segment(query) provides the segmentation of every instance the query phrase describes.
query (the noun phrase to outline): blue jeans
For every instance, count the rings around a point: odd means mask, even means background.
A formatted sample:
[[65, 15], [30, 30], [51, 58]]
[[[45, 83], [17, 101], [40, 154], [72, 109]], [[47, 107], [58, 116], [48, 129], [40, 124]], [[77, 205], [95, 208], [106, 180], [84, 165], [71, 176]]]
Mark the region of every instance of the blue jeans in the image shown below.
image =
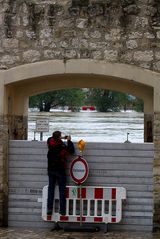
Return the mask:
[[48, 211], [52, 211], [53, 209], [53, 204], [55, 189], [56, 182], [58, 183], [59, 189], [60, 208], [60, 213], [65, 214], [66, 208], [66, 175], [64, 173], [58, 172], [49, 172], [48, 175], [49, 179], [48, 194], [47, 207]]

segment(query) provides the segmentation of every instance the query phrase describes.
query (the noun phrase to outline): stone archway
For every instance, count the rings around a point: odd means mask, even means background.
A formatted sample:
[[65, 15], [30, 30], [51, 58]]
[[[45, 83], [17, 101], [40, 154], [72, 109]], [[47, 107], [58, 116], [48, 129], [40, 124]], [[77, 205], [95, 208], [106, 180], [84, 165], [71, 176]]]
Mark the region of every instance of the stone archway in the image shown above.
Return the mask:
[[[155, 174], [155, 199], [154, 203], [156, 208], [160, 206], [158, 200], [160, 192], [158, 182], [160, 176], [157, 170], [157, 165], [159, 165], [159, 132], [160, 110], [160, 106], [159, 102], [160, 98], [160, 85], [159, 76], [160, 74], [136, 67], [123, 64], [111, 63], [107, 63], [103, 61], [85, 60], [69, 60], [67, 61], [55, 60], [40, 62], [16, 67], [9, 70], [0, 72], [1, 85], [0, 92], [1, 101], [0, 106], [0, 111], [2, 120], [1, 143], [3, 149], [0, 157], [0, 161], [3, 162], [3, 171], [7, 170], [6, 145], [5, 143], [9, 133], [9, 138], [26, 139], [26, 124], [27, 120], [28, 98], [31, 95], [50, 90], [74, 87], [93, 87], [106, 88], [130, 93], [143, 99], [145, 104], [145, 124], [153, 121], [153, 114], [155, 115], [154, 126], [155, 159], [155, 163], [154, 167], [156, 167]], [[2, 204], [5, 204], [5, 196], [7, 197], [8, 188], [7, 187], [7, 177], [1, 177], [2, 192], [1, 194], [4, 199]], [[18, 134], [15, 138], [15, 126], [17, 127]], [[158, 218], [157, 213], [155, 210], [155, 222]]]
[[[147, 125], [153, 121], [153, 90], [155, 85], [157, 85], [156, 81], [151, 80], [151, 71], [149, 75], [147, 71], [134, 66], [114, 63], [107, 63], [103, 61], [83, 60], [70, 60], [66, 62], [62, 61], [49, 61], [30, 64], [13, 68], [6, 72], [5, 73], [5, 81], [4, 79], [6, 100], [5, 99], [4, 110], [5, 114], [16, 115], [18, 123], [21, 119], [26, 123], [25, 117], [27, 117], [28, 103], [28, 96], [51, 90], [74, 87], [84, 87], [88, 88], [90, 87], [105, 88], [117, 91], [126, 92], [136, 96], [144, 100], [145, 128], [144, 140], [147, 141]], [[16, 138], [24, 138], [21, 132]], [[27, 126], [19, 127], [23, 129]], [[11, 133], [15, 129], [10, 129]], [[15, 136], [11, 136], [11, 138], [15, 138]]]

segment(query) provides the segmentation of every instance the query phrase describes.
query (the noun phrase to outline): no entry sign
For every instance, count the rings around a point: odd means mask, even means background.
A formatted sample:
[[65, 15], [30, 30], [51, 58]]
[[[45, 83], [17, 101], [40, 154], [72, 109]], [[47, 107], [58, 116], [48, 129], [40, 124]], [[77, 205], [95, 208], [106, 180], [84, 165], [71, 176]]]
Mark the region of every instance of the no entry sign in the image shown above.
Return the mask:
[[70, 175], [75, 183], [79, 184], [79, 185], [81, 184], [87, 179], [89, 172], [88, 164], [85, 159], [80, 156], [78, 157], [71, 162], [70, 171]]

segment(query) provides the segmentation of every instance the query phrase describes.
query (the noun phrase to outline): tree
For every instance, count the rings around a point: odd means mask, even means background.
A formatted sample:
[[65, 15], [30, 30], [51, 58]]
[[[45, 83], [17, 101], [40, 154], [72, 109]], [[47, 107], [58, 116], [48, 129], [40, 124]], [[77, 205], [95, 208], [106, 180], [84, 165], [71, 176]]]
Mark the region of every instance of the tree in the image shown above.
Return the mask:
[[135, 99], [133, 102], [133, 109], [138, 112], [144, 112], [144, 103], [142, 99], [136, 98]]
[[68, 106], [73, 110], [77, 110], [80, 106], [84, 104], [85, 94], [82, 89], [67, 89], [63, 90], [57, 90], [52, 92], [42, 93], [44, 94], [39, 94], [35, 96], [31, 96], [29, 100], [29, 107], [32, 108], [36, 107], [41, 111], [49, 112], [51, 108]]
[[118, 103], [119, 109], [123, 109], [125, 112], [127, 109], [130, 105], [130, 98], [128, 94], [127, 93], [115, 92], [115, 98]]
[[141, 111], [142, 113], [143, 109], [143, 101], [133, 96], [126, 93], [116, 92], [110, 90], [102, 89], [92, 89], [92, 88], [86, 90], [86, 104], [88, 105], [92, 105], [96, 106], [97, 110], [101, 112], [106, 112], [111, 110], [114, 111], [118, 111], [122, 109], [125, 111], [128, 109], [133, 109], [140, 112]]
[[118, 101], [118, 97], [117, 97], [116, 93], [109, 90], [103, 89], [90, 89], [88, 93], [87, 94], [87, 101], [96, 106], [97, 110], [101, 112], [106, 112], [111, 110], [116, 111], [118, 110], [119, 105]]
[[49, 92], [30, 97], [29, 103], [29, 107], [34, 108], [32, 107], [37, 107], [40, 111], [44, 111], [49, 112], [51, 108], [68, 106], [72, 111], [78, 111], [81, 106], [85, 104], [87, 105], [91, 105], [96, 106], [97, 110], [101, 112], [106, 112], [111, 110], [114, 111], [118, 111], [122, 109], [125, 111], [127, 109], [133, 109], [137, 111], [142, 112], [143, 110], [143, 101], [133, 96], [126, 94], [128, 93], [115, 92], [110, 90], [102, 89], [88, 89], [84, 88], [86, 89], [72, 89], [58, 90], [51, 92]]
[[81, 106], [84, 105], [85, 97], [85, 91], [84, 93], [83, 89], [71, 89], [67, 90], [64, 90], [64, 93], [63, 91], [65, 98], [66, 101], [64, 105], [65, 106], [67, 105], [71, 111], [78, 111]]

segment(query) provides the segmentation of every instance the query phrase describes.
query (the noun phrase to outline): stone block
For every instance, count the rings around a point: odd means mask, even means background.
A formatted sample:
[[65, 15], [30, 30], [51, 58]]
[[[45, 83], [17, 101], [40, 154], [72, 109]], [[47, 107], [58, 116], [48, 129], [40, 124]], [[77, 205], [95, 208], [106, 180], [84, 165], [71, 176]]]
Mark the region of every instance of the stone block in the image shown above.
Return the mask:
[[156, 51], [155, 54], [155, 58], [156, 60], [160, 60], [160, 51]]
[[[159, 176], [160, 178], [160, 166], [156, 165], [156, 167], [154, 167], [153, 172], [154, 176]], [[159, 187], [160, 189], [160, 184]]]
[[154, 39], [155, 37], [155, 35], [153, 33], [149, 32], [145, 32], [144, 35], [145, 38], [150, 39]]
[[20, 62], [20, 57], [19, 56], [5, 55], [0, 58], [0, 63], [8, 65], [13, 65], [19, 62]]
[[79, 41], [79, 47], [82, 48], [86, 48], [86, 50], [89, 46], [88, 40], [86, 39], [81, 39], [83, 40]]
[[26, 37], [30, 39], [36, 39], [36, 35], [35, 32], [29, 29], [30, 30], [26, 30], [25, 33]]
[[22, 19], [23, 25], [25, 27], [29, 25], [29, 20], [27, 15], [24, 15]]
[[135, 22], [135, 27], [137, 28], [141, 27], [139, 28], [144, 28], [148, 26], [148, 18], [144, 17], [138, 17], [140, 16], [136, 17]]
[[[77, 38], [72, 38], [71, 42], [71, 46], [74, 48], [78, 48], [79, 46], [79, 39]], [[88, 43], [86, 39], [83, 39], [83, 43], [84, 42], [86, 41], [88, 45]]]
[[101, 32], [96, 30], [90, 33], [91, 38], [96, 39], [102, 38], [101, 37]]
[[42, 39], [47, 39], [51, 37], [52, 37], [52, 30], [49, 28], [44, 28], [46, 29], [41, 29], [39, 32], [39, 38]]
[[[17, 30], [16, 33], [16, 38], [18, 39], [22, 39], [24, 36], [24, 32], [20, 30]], [[20, 41], [20, 43], [21, 43], [21, 42]]]
[[66, 50], [65, 54], [64, 52], [64, 57], [71, 59], [69, 58], [75, 58], [77, 56], [77, 52], [74, 50]]
[[17, 48], [18, 48], [19, 44], [19, 41], [16, 39], [5, 39], [3, 40], [2, 41], [2, 47], [9, 50], [10, 49], [11, 50]]
[[118, 51], [114, 50], [105, 50], [104, 53], [104, 59], [107, 60], [112, 61], [116, 61], [118, 57]]
[[54, 55], [53, 51], [51, 50], [45, 50], [43, 56], [44, 54], [44, 58], [49, 59], [53, 59]]
[[138, 44], [136, 40], [130, 40], [126, 42], [126, 45], [128, 49], [134, 49], [138, 47]]
[[23, 62], [32, 62], [39, 61], [40, 60], [40, 56], [41, 56], [40, 52], [36, 50], [27, 50], [29, 51], [25, 51], [23, 54]]
[[125, 52], [121, 55], [121, 59], [125, 62], [129, 62], [127, 63], [132, 62], [133, 62], [133, 52]]
[[86, 28], [88, 23], [88, 20], [84, 18], [84, 19], [79, 18], [79, 19], [76, 20], [76, 27], [82, 29]]
[[61, 41], [60, 44], [61, 47], [64, 48], [68, 48], [69, 44], [69, 42], [65, 41]]
[[157, 35], [156, 33], [158, 39], [160, 39], [160, 31], [157, 31]]
[[51, 50], [45, 50], [44, 53], [44, 57], [47, 59], [53, 59], [58, 57], [59, 59], [62, 55], [62, 52], [61, 51], [57, 51], [53, 50], [55, 51]]
[[151, 63], [150, 62], [146, 63], [148, 62], [143, 62], [138, 65], [141, 67], [147, 69], [151, 69]]
[[153, 69], [156, 71], [160, 71], [160, 61], [156, 61], [158, 62], [153, 63]]
[[138, 61], [148, 62], [153, 60], [153, 51], [151, 50], [147, 50], [149, 51], [136, 51], [133, 56], [134, 60], [140, 62]]
[[134, 31], [129, 34], [129, 39], [141, 39], [143, 36], [142, 32], [134, 32]]
[[45, 39], [41, 39], [40, 42], [41, 46], [44, 48], [48, 47], [49, 48], [50, 48], [51, 42], [51, 38], [43, 38]]
[[0, 26], [2, 26], [4, 21], [2, 13], [0, 13]]
[[92, 54], [93, 59], [101, 59], [102, 57], [102, 52], [100, 51], [93, 51]]
[[120, 40], [121, 36], [121, 30], [119, 29], [111, 29], [110, 32], [106, 33], [105, 34], [105, 39], [108, 41], [113, 41]]

